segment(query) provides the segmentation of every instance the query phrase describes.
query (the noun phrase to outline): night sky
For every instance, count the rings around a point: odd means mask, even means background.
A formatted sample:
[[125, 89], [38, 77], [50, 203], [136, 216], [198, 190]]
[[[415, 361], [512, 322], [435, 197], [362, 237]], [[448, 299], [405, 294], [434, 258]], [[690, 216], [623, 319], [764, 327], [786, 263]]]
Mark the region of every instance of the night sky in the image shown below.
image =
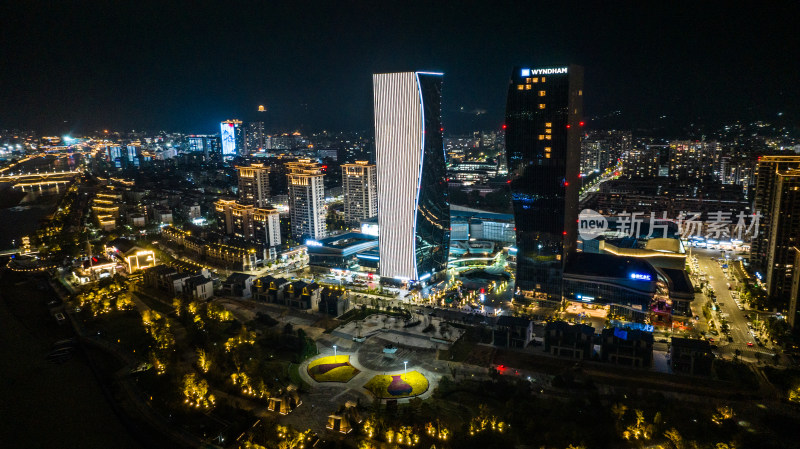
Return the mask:
[[[192, 132], [218, 132], [218, 122], [227, 118], [264, 119], [268, 129], [335, 130], [372, 130], [372, 72], [423, 70], [444, 71], [444, 127], [454, 133], [502, 125], [508, 78], [513, 65], [555, 66], [573, 62], [585, 66], [585, 110], [588, 117], [622, 111], [610, 124], [622, 127], [651, 126], [662, 114], [675, 123], [775, 117], [778, 112], [793, 120], [800, 116], [799, 2], [592, 2], [425, 1], [213, 2], [167, 0], [156, 2], [15, 1], [0, 5], [0, 128], [27, 128], [53, 133], [141, 129]], [[257, 105], [264, 104], [270, 111], [258, 116]]]

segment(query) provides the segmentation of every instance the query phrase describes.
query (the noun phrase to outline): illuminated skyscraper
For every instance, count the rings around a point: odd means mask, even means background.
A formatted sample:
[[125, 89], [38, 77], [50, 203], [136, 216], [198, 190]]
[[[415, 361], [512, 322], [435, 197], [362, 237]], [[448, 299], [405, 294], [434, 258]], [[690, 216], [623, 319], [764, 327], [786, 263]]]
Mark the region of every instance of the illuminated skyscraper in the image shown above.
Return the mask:
[[532, 69], [518, 67], [513, 70], [508, 91], [506, 114], [506, 151], [517, 234], [516, 238], [517, 258], [516, 283], [519, 288], [545, 293], [552, 298], [560, 297], [563, 266], [567, 254], [575, 249], [577, 236], [578, 201], [582, 105], [583, 67], [571, 65], [566, 67]]
[[265, 146], [264, 122], [260, 121], [254, 121], [252, 122], [247, 122], [245, 126], [245, 133], [244, 137], [245, 149], [245, 156], [262, 150]]
[[255, 205], [257, 207], [266, 207], [270, 202], [270, 186], [269, 182], [270, 168], [262, 164], [254, 164], [246, 166], [237, 166], [238, 178], [238, 187], [239, 201], [243, 204]]
[[302, 159], [296, 162], [286, 163], [288, 183], [290, 216], [291, 216], [291, 233], [293, 238], [300, 241], [306, 238], [317, 240], [326, 237], [326, 217], [324, 197], [324, 175], [319, 164], [308, 159]]
[[342, 172], [342, 184], [344, 196], [344, 209], [345, 221], [348, 223], [356, 223], [376, 216], [378, 203], [377, 198], [377, 177], [376, 166], [365, 161], [358, 161], [351, 164], [344, 164], [341, 166]]
[[793, 323], [796, 318], [796, 295], [791, 295], [793, 282], [795, 254], [794, 247], [800, 247], [800, 222], [797, 218], [800, 214], [800, 156], [761, 156], [758, 161], [754, 208], [759, 215], [757, 235], [751, 240], [750, 267], [764, 283], [768, 294], [781, 308], [782, 313], [790, 309], [787, 299], [794, 299], [795, 303], [794, 310], [790, 317]]
[[244, 138], [242, 126], [242, 122], [238, 120], [226, 120], [221, 123], [221, 131], [222, 153], [222, 157], [236, 156], [244, 151]]
[[450, 223], [445, 160], [442, 137], [441, 110], [442, 73], [406, 72], [373, 75], [378, 204], [380, 275], [386, 278], [423, 281], [446, 269], [449, 250]]

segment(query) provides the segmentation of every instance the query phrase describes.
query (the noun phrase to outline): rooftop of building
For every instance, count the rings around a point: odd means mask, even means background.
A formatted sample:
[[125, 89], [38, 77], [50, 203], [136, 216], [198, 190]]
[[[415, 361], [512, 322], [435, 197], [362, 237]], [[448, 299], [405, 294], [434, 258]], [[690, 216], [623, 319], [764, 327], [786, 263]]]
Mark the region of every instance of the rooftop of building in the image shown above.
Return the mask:
[[234, 272], [226, 279], [225, 283], [228, 284], [243, 283], [250, 279], [254, 279], [254, 276], [249, 274], [238, 272]]
[[706, 351], [710, 351], [710, 343], [705, 340], [693, 339], [678, 337], [672, 337], [671, 342], [672, 348], [679, 348], [692, 349]]
[[496, 326], [519, 327], [525, 327], [529, 326], [531, 322], [528, 318], [511, 316], [507, 315], [503, 315], [497, 319]]
[[572, 324], [565, 321], [552, 321], [547, 323], [546, 327], [546, 331], [554, 330], [559, 331], [566, 333], [582, 333], [590, 336], [594, 336], [594, 328], [586, 324]]
[[688, 276], [684, 270], [665, 268], [659, 268], [670, 281], [670, 291], [673, 292], [694, 295], [694, 288]]
[[564, 270], [564, 273], [585, 276], [592, 276], [610, 278], [631, 279], [635, 273], [645, 276], [637, 279], [655, 281], [658, 274], [651, 264], [644, 260], [635, 257], [621, 256], [610, 254], [603, 254], [582, 252], [578, 252], [570, 255], [567, 259]]
[[618, 338], [628, 341], [635, 341], [640, 340], [652, 343], [654, 342], [653, 333], [640, 330], [625, 329], [615, 328], [609, 328], [603, 329], [601, 333], [602, 337], [616, 336]]

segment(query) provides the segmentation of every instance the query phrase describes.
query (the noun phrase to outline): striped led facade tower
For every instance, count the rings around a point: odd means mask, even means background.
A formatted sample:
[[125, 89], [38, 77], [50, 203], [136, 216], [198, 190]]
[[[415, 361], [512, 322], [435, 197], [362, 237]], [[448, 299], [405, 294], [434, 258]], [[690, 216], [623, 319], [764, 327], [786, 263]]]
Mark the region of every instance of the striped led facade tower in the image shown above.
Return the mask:
[[373, 75], [377, 177], [380, 272], [381, 277], [405, 281], [424, 281], [446, 269], [449, 250], [450, 218], [441, 122], [441, 101], [442, 73], [405, 72]]

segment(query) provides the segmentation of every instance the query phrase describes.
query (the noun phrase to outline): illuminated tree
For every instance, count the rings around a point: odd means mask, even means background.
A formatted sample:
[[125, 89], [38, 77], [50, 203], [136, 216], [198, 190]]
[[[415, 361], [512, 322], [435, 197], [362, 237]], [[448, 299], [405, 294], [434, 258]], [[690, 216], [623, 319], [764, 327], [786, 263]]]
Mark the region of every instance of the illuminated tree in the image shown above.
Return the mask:
[[734, 418], [734, 413], [733, 409], [729, 406], [719, 406], [716, 410], [712, 416], [712, 420], [715, 424], [720, 425], [726, 420]]
[[197, 349], [197, 360], [198, 366], [204, 373], [208, 372], [211, 366], [211, 361], [204, 349]]
[[676, 428], [671, 428], [664, 433], [664, 435], [675, 447], [675, 449], [684, 449], [685, 445], [684, 441], [682, 437]]

